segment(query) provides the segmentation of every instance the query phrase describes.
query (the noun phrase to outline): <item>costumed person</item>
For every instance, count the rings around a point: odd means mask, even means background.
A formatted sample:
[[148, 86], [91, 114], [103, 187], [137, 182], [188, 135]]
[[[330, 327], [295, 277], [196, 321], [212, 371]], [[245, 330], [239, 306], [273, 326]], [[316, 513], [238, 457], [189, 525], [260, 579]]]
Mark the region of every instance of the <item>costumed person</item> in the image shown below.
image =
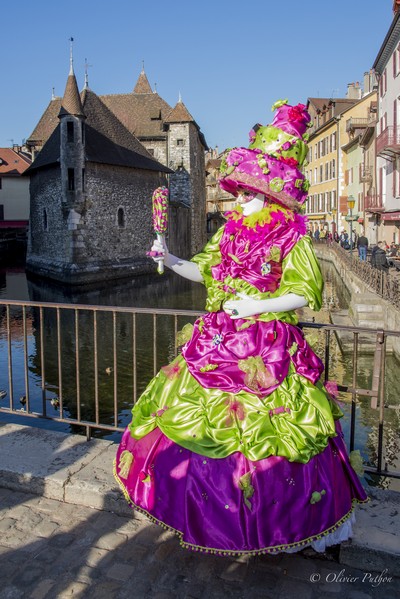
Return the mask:
[[167, 267], [191, 280], [204, 283], [207, 289], [206, 314], [197, 319], [178, 357], [154, 377], [132, 410], [132, 421], [124, 433], [116, 457], [115, 474], [129, 503], [158, 523], [177, 533], [184, 548], [226, 555], [292, 552], [311, 545], [317, 552], [351, 537], [355, 503], [366, 501], [366, 494], [348, 458], [339, 422], [342, 413], [334, 399], [334, 384], [321, 381], [323, 364], [306, 341], [294, 310], [306, 306], [320, 310], [323, 281], [300, 208], [307, 196], [308, 184], [300, 170], [307, 155], [307, 129], [310, 119], [304, 105], [291, 106], [281, 100], [272, 107], [278, 110], [271, 125], [252, 128], [250, 148], [238, 147], [229, 151], [221, 165], [220, 187], [238, 198], [239, 207], [226, 215], [227, 220], [202, 251], [188, 262], [171, 255], [163, 242], [154, 242], [152, 252], [163, 259]]

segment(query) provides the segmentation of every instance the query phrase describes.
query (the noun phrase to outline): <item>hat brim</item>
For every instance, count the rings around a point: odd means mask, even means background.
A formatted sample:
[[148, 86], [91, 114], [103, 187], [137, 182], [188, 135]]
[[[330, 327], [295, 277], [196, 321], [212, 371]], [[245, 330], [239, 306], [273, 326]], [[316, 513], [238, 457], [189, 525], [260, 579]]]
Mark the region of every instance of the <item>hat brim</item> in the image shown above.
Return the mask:
[[246, 173], [235, 170], [227, 176], [221, 176], [219, 180], [220, 187], [225, 191], [237, 197], [240, 191], [244, 189], [256, 193], [261, 193], [270, 198], [293, 210], [298, 211], [301, 209], [301, 203], [283, 191], [278, 192], [273, 190], [265, 179], [266, 178], [259, 177]]

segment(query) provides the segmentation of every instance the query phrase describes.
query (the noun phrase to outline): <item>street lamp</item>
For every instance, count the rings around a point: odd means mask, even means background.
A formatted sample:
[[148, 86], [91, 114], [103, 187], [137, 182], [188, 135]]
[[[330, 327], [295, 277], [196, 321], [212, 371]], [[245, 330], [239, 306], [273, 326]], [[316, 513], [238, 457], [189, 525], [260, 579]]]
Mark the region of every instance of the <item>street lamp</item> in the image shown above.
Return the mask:
[[332, 234], [333, 236], [336, 231], [337, 233], [337, 229], [336, 216], [337, 212], [336, 208], [332, 208], [331, 212], [332, 212], [332, 227], [333, 231]]
[[351, 194], [348, 198], [347, 203], [350, 213], [350, 255], [352, 258], [353, 242], [353, 227], [352, 223], [353, 221], [353, 217], [352, 212], [355, 205], [355, 201], [353, 196]]

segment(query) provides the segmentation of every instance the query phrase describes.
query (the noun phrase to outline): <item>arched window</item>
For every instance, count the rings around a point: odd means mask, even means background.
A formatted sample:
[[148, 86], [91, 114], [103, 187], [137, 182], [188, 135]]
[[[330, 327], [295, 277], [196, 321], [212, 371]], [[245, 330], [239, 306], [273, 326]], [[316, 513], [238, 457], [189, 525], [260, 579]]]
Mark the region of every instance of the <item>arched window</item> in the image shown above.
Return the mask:
[[118, 207], [117, 218], [117, 223], [119, 228], [124, 228], [125, 226], [125, 217], [124, 210], [121, 206], [119, 209]]
[[43, 228], [46, 232], [48, 229], [48, 218], [46, 209], [44, 209], [43, 212]]

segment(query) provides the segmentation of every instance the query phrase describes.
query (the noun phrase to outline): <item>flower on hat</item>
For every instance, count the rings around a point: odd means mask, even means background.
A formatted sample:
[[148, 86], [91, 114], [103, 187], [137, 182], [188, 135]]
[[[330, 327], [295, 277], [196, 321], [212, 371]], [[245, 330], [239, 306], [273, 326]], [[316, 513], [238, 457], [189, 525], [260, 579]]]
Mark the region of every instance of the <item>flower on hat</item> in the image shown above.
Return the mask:
[[303, 104], [299, 104], [296, 106], [294, 106], [289, 109], [288, 113], [288, 117], [290, 121], [300, 121], [304, 119], [304, 111], [307, 107]]

